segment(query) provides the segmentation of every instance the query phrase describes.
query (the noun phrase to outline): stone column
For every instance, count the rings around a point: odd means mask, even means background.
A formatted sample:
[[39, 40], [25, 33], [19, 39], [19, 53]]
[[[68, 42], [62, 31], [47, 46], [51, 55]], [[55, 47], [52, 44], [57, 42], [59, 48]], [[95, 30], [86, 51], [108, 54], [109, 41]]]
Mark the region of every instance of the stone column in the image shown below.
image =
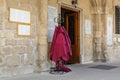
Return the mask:
[[106, 22], [105, 20], [106, 20], [105, 12], [107, 1], [108, 0], [89, 0], [91, 4], [92, 14], [93, 28], [93, 33], [94, 31], [93, 35], [93, 39], [94, 49], [93, 57], [94, 61], [106, 61], [105, 52], [106, 54], [105, 50], [106, 52], [106, 40], [105, 36], [106, 38], [105, 34], [106, 30], [105, 31], [106, 25], [105, 26]]
[[102, 8], [100, 7], [94, 7], [94, 11], [92, 15], [93, 19], [93, 27], [94, 31], [93, 29], [94, 33], [93, 35], [94, 45], [94, 50], [93, 57], [94, 61], [105, 61], [103, 50], [103, 28], [104, 28], [102, 20], [102, 13], [103, 15]]
[[48, 0], [38, 0], [38, 7], [39, 13], [38, 28], [38, 54], [37, 67], [38, 67], [37, 71], [41, 71], [49, 69], [48, 68], [48, 58], [47, 60], [48, 56], [48, 44], [47, 39], [48, 31], [47, 33], [48, 29]]
[[102, 27], [103, 25], [102, 32], [102, 45], [101, 50], [102, 48], [102, 54], [104, 55], [101, 55], [101, 58], [103, 62], [109, 61], [108, 60], [107, 56], [108, 58], [107, 48], [107, 14], [104, 12], [101, 17], [102, 19], [102, 25], [103, 23]]

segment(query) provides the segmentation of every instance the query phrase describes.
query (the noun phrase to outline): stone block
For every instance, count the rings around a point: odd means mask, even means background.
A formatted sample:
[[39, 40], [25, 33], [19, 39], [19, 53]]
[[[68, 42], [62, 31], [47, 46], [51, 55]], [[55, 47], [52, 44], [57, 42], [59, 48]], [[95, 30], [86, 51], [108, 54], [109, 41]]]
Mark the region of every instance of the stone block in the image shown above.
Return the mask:
[[6, 38], [9, 38], [10, 39], [14, 38], [14, 32], [10, 31], [8, 31], [4, 32], [4, 35], [2, 35]]
[[37, 5], [38, 3], [38, 1], [36, 0], [32, 1], [34, 0], [29, 0], [29, 3], [33, 5]]
[[5, 44], [8, 45], [12, 45], [13, 46], [17, 45], [17, 41], [13, 39], [6, 39], [6, 40]]
[[[47, 26], [47, 25], [40, 24], [42, 27], [41, 28], [40, 32], [39, 31], [40, 35], [42, 35], [42, 36], [47, 36], [48, 35], [48, 28], [46, 27], [45, 26]], [[44, 26], [45, 28], [43, 28]], [[43, 26], [42, 26], [43, 25]]]
[[7, 56], [6, 59], [6, 65], [9, 66], [15, 66], [20, 65], [20, 56], [18, 55], [13, 55], [11, 56]]
[[27, 52], [26, 47], [24, 46], [15, 46], [17, 47], [13, 47], [13, 53], [16, 54], [23, 54]]
[[8, 22], [7, 21], [6, 30], [16, 30], [17, 26], [17, 24], [16, 23], [12, 23]]
[[5, 77], [12, 76], [10, 75], [15, 75], [16, 68], [14, 67], [5, 67], [1, 69], [1, 75]]
[[46, 50], [48, 50], [48, 46], [46, 45], [40, 45], [39, 50], [40, 48], [40, 52], [41, 54], [45, 54], [49, 51]]
[[31, 39], [30, 42], [31, 40], [31, 45], [36, 46], [38, 44], [38, 40], [36, 39]]
[[19, 73], [20, 74], [24, 74], [33, 73], [34, 71], [34, 66], [32, 65], [24, 65], [26, 66], [21, 66], [17, 68], [17, 73], [18, 71], [17, 75]]
[[30, 43], [31, 42], [27, 39], [19, 39], [21, 40], [17, 40], [17, 45], [29, 45]]
[[4, 6], [3, 5], [3, 0], [0, 0], [0, 7]]
[[21, 57], [21, 64], [26, 65], [28, 61], [28, 54], [22, 54]]
[[0, 31], [0, 38], [4, 38], [4, 32], [2, 31]]
[[21, 57], [21, 63], [25, 65], [30, 65], [34, 64], [34, 60], [35, 58], [33, 54], [23, 54]]
[[0, 30], [3, 30], [2, 21], [1, 16], [0, 19]]
[[47, 44], [47, 37], [40, 37], [39, 40], [39, 44]]
[[1, 50], [1, 54], [6, 55], [10, 55], [12, 52], [12, 48], [10, 47], [2, 47]]
[[32, 54], [33, 55], [28, 55], [28, 64], [34, 64], [35, 58], [36, 57]]
[[5, 39], [4, 38], [0, 38], [0, 46], [4, 46], [5, 44]]
[[4, 62], [4, 57], [0, 55], [0, 64], [1, 66]]
[[39, 49], [39, 54], [38, 55], [40, 60], [42, 61], [47, 60], [48, 54], [48, 46], [46, 45], [39, 45], [38, 51]]
[[33, 54], [34, 47], [30, 46], [28, 46], [27, 49], [27, 53], [29, 54]]

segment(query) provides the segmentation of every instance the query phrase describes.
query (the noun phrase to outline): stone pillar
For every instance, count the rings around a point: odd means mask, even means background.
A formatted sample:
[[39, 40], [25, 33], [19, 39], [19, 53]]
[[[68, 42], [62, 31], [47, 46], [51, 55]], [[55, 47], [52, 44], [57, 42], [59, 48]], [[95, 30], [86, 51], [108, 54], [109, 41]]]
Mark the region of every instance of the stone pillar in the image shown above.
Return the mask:
[[93, 35], [94, 45], [94, 50], [93, 57], [94, 61], [105, 61], [103, 50], [103, 28], [104, 28], [102, 20], [102, 13], [103, 15], [102, 8], [100, 7], [94, 7], [94, 11], [92, 15], [93, 23], [93, 27], [94, 31], [93, 29], [94, 33]]
[[48, 0], [38, 0], [38, 6], [39, 14], [38, 29], [38, 54], [37, 67], [38, 67], [37, 71], [41, 71], [49, 69], [48, 68], [48, 58], [47, 60], [48, 56], [48, 44], [47, 39], [48, 31], [47, 33], [48, 29]]
[[106, 26], [106, 20], [105, 22], [106, 19], [106, 15], [105, 17], [106, 14], [105, 13], [106, 9], [105, 11], [106, 8], [107, 0], [89, 0], [91, 4], [92, 14], [93, 28], [93, 33], [94, 31], [93, 35], [93, 39], [94, 49], [93, 57], [94, 61], [106, 61], [105, 53], [106, 49], [106, 37], [105, 39], [106, 35], [105, 37], [106, 28], [105, 30]]
[[107, 14], [104, 12], [101, 17], [102, 18], [101, 23], [102, 21], [102, 27], [103, 25], [102, 30], [102, 46], [101, 47], [103, 56], [102, 54], [101, 57], [101, 58], [103, 62], [104, 62], [108, 61], [108, 57], [107, 48]]

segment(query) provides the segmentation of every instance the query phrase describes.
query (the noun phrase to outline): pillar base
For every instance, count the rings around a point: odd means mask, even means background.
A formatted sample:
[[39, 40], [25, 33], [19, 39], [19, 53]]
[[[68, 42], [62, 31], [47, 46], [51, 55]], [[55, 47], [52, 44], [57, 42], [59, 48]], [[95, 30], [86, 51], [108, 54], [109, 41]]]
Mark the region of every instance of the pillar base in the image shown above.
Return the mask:
[[94, 62], [107, 62], [107, 60], [105, 59], [94, 59]]
[[38, 63], [37, 63], [35, 72], [39, 73], [43, 71], [47, 71], [50, 70], [51, 65], [50, 64], [48, 61], [39, 62], [38, 60]]

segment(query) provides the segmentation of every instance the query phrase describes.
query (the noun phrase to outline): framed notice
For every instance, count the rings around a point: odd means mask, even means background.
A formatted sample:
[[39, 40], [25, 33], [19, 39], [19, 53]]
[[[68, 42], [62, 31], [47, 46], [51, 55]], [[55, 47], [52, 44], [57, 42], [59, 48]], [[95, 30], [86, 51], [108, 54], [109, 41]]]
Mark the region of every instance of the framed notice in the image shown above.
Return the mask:
[[112, 35], [113, 31], [112, 33], [113, 23], [113, 17], [110, 15], [108, 15], [107, 18], [107, 45], [112, 45], [112, 37], [113, 39]]
[[18, 9], [12, 8], [10, 8], [9, 16], [9, 20], [12, 22], [25, 23], [30, 24], [30, 12], [28, 11]]
[[91, 34], [91, 21], [88, 19], [86, 19], [85, 22], [85, 34]]
[[[53, 37], [55, 28], [56, 27], [54, 26], [59, 24], [55, 23], [54, 19], [56, 18], [58, 13], [57, 14], [57, 10], [56, 7], [48, 6], [48, 42], [52, 42]], [[54, 13], [53, 14], [53, 12], [54, 12]]]
[[19, 36], [30, 36], [31, 34], [31, 32], [30, 25], [25, 25], [27, 24], [23, 25], [25, 24], [18, 24], [17, 33]]

